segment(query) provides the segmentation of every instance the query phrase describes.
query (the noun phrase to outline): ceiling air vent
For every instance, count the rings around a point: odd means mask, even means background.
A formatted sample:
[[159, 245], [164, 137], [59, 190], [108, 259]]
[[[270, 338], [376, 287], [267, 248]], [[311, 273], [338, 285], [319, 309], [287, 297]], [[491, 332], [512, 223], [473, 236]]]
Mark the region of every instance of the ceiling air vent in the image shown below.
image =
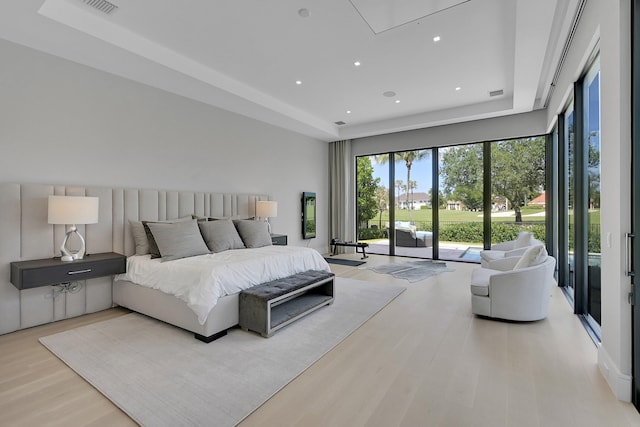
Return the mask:
[[337, 125], [344, 125], [347, 123], [343, 121], [335, 121], [337, 122], [333, 122]]
[[116, 10], [119, 7], [109, 1], [103, 0], [83, 0], [84, 3], [104, 13], [109, 14]]
[[504, 91], [502, 89], [500, 90], [490, 91], [489, 94], [490, 97], [493, 97], [503, 95]]

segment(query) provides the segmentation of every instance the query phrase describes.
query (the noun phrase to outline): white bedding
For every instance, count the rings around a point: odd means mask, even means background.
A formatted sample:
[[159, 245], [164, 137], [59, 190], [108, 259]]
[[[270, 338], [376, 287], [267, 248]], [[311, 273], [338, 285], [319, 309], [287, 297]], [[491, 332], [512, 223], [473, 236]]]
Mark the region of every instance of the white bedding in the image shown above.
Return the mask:
[[135, 255], [127, 258], [127, 272], [116, 276], [114, 280], [125, 280], [173, 295], [187, 303], [197, 316], [200, 324], [204, 324], [209, 313], [221, 297], [239, 292], [244, 289], [266, 282], [309, 270], [330, 271], [330, 267], [324, 258], [314, 249], [290, 246], [279, 246], [274, 245], [260, 248], [229, 250], [217, 253], [197, 256], [164, 262], [159, 259], [151, 259], [149, 255]]

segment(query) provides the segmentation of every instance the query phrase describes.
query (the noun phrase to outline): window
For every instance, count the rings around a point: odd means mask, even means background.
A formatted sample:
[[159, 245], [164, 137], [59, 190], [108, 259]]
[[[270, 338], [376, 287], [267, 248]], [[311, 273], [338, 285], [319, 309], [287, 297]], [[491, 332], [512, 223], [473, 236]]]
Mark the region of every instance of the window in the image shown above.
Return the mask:
[[515, 239], [520, 231], [525, 229], [534, 233], [535, 238], [545, 241], [546, 220], [545, 182], [546, 176], [546, 136], [541, 136], [479, 143], [357, 157], [357, 210], [358, 240], [367, 242], [371, 253], [461, 261], [480, 262], [480, 251], [491, 244]]

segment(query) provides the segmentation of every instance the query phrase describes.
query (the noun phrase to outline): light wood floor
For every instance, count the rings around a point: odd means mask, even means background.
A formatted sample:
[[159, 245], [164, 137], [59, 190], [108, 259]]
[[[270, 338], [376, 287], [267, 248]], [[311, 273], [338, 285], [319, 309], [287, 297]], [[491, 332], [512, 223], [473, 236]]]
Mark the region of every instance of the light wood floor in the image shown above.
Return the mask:
[[[492, 426], [640, 426], [640, 416], [632, 405], [616, 400], [596, 366], [596, 349], [559, 290], [554, 290], [548, 319], [540, 322], [521, 324], [500, 322], [477, 318], [471, 315], [468, 283], [473, 264], [447, 263], [456, 270], [412, 284], [367, 270], [367, 266], [408, 260], [373, 255], [363, 267], [331, 266], [338, 276], [370, 281], [398, 283], [407, 287], [405, 292], [241, 423], [241, 427], [262, 426]], [[115, 309], [0, 336], [0, 426], [126, 426], [135, 424], [108, 400], [38, 343], [39, 337], [126, 314], [126, 310]], [[358, 255], [344, 255], [340, 257], [358, 259]]]

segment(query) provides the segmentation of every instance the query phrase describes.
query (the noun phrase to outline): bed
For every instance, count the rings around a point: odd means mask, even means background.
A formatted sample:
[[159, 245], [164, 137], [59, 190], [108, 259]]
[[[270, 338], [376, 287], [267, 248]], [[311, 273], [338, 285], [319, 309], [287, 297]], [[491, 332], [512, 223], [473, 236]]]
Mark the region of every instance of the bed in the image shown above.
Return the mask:
[[[138, 251], [135, 239], [136, 228], [133, 224], [144, 221], [158, 222], [181, 218], [249, 219], [255, 216], [255, 201], [269, 199], [265, 194], [224, 193], [126, 188], [72, 186], [43, 184], [0, 183], [0, 230], [4, 236], [0, 243], [0, 315], [0, 334], [98, 311], [120, 305], [193, 332], [199, 337], [212, 339], [238, 323], [238, 294], [225, 294], [218, 299], [203, 323], [185, 301], [158, 289], [138, 285], [124, 276], [118, 278], [104, 277], [86, 280], [73, 292], [61, 292], [55, 285], [19, 290], [9, 282], [9, 262], [60, 256], [59, 249], [65, 234], [65, 226], [47, 224], [47, 201], [49, 195], [95, 196], [99, 198], [99, 223], [77, 226], [85, 238], [87, 254], [116, 252], [134, 259]], [[308, 250], [291, 246], [282, 250], [295, 253]], [[260, 252], [258, 247], [246, 250]], [[180, 263], [179, 259], [164, 264]], [[313, 257], [319, 257], [317, 250]]]
[[228, 329], [238, 324], [239, 316], [238, 308], [240, 291], [259, 284], [310, 270], [330, 272], [329, 265], [317, 251], [310, 248], [286, 246], [274, 246], [270, 244], [265, 246], [241, 249], [230, 249], [215, 253], [192, 256], [165, 262], [160, 258], [153, 259], [150, 255], [134, 255], [127, 258], [127, 273], [115, 277], [113, 294], [114, 303], [193, 332], [198, 339], [209, 342], [224, 335]]

